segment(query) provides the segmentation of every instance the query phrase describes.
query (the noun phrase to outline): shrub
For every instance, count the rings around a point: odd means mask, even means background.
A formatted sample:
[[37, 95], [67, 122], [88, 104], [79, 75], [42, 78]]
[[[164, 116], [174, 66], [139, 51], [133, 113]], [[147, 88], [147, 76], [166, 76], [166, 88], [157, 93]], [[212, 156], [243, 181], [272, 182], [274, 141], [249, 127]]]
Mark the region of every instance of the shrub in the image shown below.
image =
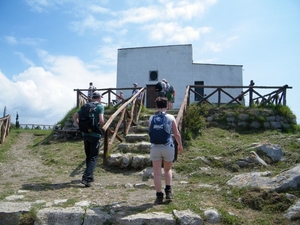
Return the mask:
[[200, 134], [201, 134], [201, 130], [206, 127], [206, 124], [205, 119], [203, 115], [207, 115], [208, 111], [208, 109], [206, 105], [202, 105], [192, 104], [191, 105], [187, 107], [186, 113], [183, 120], [183, 124], [184, 130], [183, 135], [183, 139], [190, 140], [194, 137]]

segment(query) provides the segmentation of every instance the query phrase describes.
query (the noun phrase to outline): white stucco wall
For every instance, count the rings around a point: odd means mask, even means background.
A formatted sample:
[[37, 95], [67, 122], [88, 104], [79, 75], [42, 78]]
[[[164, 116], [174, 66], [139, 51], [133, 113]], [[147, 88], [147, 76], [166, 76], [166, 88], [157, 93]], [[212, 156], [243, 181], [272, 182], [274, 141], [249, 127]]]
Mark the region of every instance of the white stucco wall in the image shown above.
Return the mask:
[[[237, 85], [242, 86], [243, 82], [242, 77], [242, 66], [232, 65], [205, 64], [193, 63], [192, 54], [192, 47], [191, 43], [186, 45], [175, 45], [150, 47], [126, 48], [118, 49], [117, 76], [117, 88], [124, 87], [133, 87], [132, 82], [137, 82], [139, 87], [157, 83], [157, 81], [150, 81], [149, 76], [149, 71], [158, 71], [158, 80], [167, 79], [169, 83], [173, 85], [176, 91], [176, 95], [174, 108], [179, 108], [184, 96], [186, 87], [188, 85], [194, 85], [194, 81], [204, 81], [204, 85]], [[132, 94], [128, 91], [124, 93], [125, 97], [129, 97]], [[237, 94], [242, 90], [236, 90]], [[194, 100], [191, 97], [191, 102]]]
[[[204, 85], [217, 86], [243, 86], [242, 66], [238, 65], [233, 65], [211, 64], [193, 64], [192, 67], [193, 69], [191, 83], [192, 85], [196, 81], [204, 81]], [[242, 89], [225, 89], [226, 92], [230, 92], [231, 95], [236, 96], [241, 93]], [[216, 104], [218, 96], [216, 94], [209, 98], [209, 101]], [[216, 89], [214, 88], [208, 88], [204, 90], [204, 94], [208, 95]], [[231, 100], [228, 96], [222, 93], [221, 98], [222, 102]]]

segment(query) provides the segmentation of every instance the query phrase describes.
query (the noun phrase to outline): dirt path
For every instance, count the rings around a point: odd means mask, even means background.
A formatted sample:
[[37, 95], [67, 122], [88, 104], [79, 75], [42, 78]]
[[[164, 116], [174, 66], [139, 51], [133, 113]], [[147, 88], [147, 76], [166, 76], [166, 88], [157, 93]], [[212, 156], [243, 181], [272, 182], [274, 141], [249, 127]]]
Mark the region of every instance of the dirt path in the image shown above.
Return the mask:
[[31, 201], [29, 202], [40, 201], [52, 202], [66, 201], [71, 199], [75, 202], [86, 201], [93, 205], [104, 206], [110, 206], [115, 204], [120, 205], [127, 210], [137, 211], [136, 207], [139, 209], [153, 207], [154, 198], [155, 193], [153, 187], [153, 179], [143, 181], [142, 176], [137, 173], [101, 173], [97, 173], [97, 179], [90, 188], [85, 188], [80, 182], [82, 172], [82, 168], [73, 174], [69, 172], [62, 173], [58, 173], [59, 168], [48, 167], [42, 164], [42, 160], [33, 155], [27, 146], [33, 144], [34, 136], [32, 133], [21, 132], [16, 143], [10, 150], [10, 156], [7, 162], [0, 164], [0, 177], [1, 181], [0, 186], [1, 190], [8, 196], [15, 195], [18, 201]]
[[9, 183], [13, 183], [17, 185], [33, 177], [39, 177], [44, 176], [43, 170], [44, 171], [48, 169], [43, 165], [41, 161], [35, 157], [33, 158], [30, 152], [27, 147], [28, 145], [32, 144], [34, 137], [32, 133], [28, 133], [22, 132], [18, 137], [16, 144], [14, 144], [10, 150], [9, 157], [5, 163], [0, 163], [0, 178], [2, 184]]

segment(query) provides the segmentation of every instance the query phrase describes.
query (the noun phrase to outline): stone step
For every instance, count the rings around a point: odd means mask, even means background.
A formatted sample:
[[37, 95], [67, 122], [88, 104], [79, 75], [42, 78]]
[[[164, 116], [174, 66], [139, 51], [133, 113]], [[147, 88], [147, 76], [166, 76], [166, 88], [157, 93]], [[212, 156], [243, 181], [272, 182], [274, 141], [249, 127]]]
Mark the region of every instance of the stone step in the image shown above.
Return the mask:
[[150, 158], [149, 154], [136, 154], [126, 153], [128, 154], [114, 153], [116, 154], [112, 154], [107, 158], [106, 163], [106, 165], [110, 167], [116, 167], [124, 169], [126, 168], [133, 169], [143, 169], [149, 167], [151, 167], [152, 163], [150, 159]]
[[130, 143], [134, 143], [144, 141], [149, 141], [149, 135], [146, 133], [130, 133], [126, 135], [125, 140], [126, 142]]
[[142, 142], [132, 143], [120, 143], [118, 146], [118, 150], [123, 153], [129, 153], [127, 152], [134, 153], [140, 153], [149, 154], [150, 152], [150, 147], [151, 143], [146, 141], [140, 141]]
[[131, 133], [148, 133], [148, 123], [147, 126], [132, 126], [129, 131]]

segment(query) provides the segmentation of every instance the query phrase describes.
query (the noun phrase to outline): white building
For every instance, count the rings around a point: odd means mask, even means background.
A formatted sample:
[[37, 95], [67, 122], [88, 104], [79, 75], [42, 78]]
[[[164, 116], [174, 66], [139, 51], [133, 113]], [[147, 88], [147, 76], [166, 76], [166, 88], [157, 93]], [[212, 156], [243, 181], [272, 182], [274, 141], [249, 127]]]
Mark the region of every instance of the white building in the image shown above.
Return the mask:
[[[150, 108], [154, 107], [154, 101], [157, 95], [154, 90], [155, 84], [165, 78], [170, 84], [174, 86], [176, 92], [174, 108], [179, 108], [185, 93], [187, 85], [202, 85], [225, 86], [242, 86], [243, 84], [242, 65], [200, 64], [202, 63], [194, 63], [192, 57], [193, 55], [191, 43], [184, 45], [177, 45], [161, 46], [147, 47], [125, 48], [118, 49], [117, 76], [117, 88], [128, 87], [132, 87], [134, 82], [138, 83], [138, 87], [147, 87], [146, 96], [146, 107]], [[232, 89], [229, 92], [236, 97], [243, 89]], [[212, 93], [213, 89], [207, 89], [205, 90], [196, 90], [203, 95]], [[190, 102], [199, 101], [199, 97], [195, 95], [191, 95]], [[211, 102], [217, 102], [217, 94], [208, 99]], [[132, 92], [128, 91], [124, 93], [126, 98], [130, 96]], [[226, 96], [222, 97], [222, 101], [226, 101]]]

